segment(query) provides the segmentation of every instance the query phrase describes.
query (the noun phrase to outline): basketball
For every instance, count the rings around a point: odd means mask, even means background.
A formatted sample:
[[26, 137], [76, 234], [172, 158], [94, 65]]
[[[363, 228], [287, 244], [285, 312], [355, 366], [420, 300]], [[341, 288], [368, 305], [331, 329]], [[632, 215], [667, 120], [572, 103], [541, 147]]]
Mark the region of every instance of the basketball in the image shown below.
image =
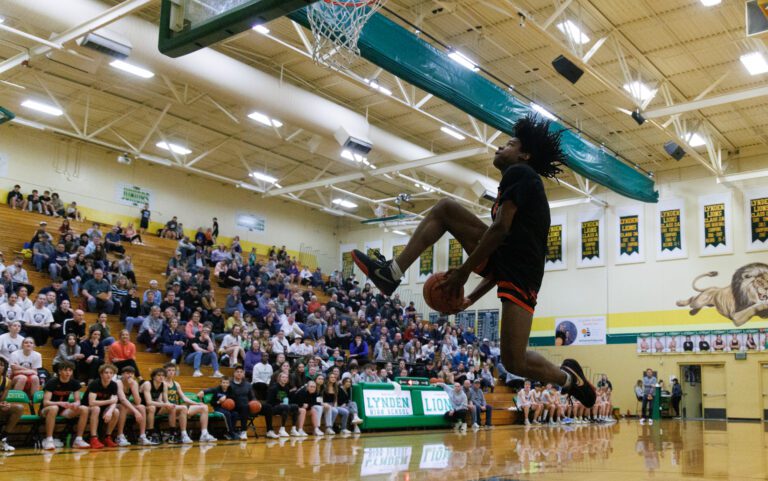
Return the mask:
[[227, 410], [234, 410], [235, 408], [235, 404], [234, 400], [228, 398], [221, 402], [221, 407]]
[[430, 276], [425, 283], [423, 289], [423, 296], [426, 303], [433, 309], [441, 313], [451, 314], [459, 311], [463, 302], [464, 296], [464, 291], [463, 286], [460, 292], [460, 296], [454, 299], [448, 297], [439, 284], [447, 276], [445, 271], [440, 273], [436, 273]]
[[251, 414], [257, 414], [261, 411], [262, 407], [261, 403], [257, 400], [253, 400], [249, 402], [249, 410]]
[[430, 384], [436, 384], [442, 381], [438, 378], [432, 378], [429, 380]]

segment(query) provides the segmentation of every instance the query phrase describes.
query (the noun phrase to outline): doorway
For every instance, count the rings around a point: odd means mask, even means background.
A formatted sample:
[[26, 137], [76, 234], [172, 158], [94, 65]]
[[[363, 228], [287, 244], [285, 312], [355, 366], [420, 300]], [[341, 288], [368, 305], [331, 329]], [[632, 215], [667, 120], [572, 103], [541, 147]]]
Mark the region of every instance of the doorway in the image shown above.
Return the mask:
[[680, 376], [679, 380], [681, 383], [683, 396], [680, 404], [682, 417], [688, 419], [703, 419], [702, 401], [701, 365], [680, 365]]
[[721, 420], [727, 419], [727, 396], [725, 364], [706, 364], [701, 366], [702, 380], [702, 405], [703, 417], [706, 419]]
[[766, 363], [761, 365], [762, 389], [762, 403], [763, 421], [768, 423], [768, 363]]

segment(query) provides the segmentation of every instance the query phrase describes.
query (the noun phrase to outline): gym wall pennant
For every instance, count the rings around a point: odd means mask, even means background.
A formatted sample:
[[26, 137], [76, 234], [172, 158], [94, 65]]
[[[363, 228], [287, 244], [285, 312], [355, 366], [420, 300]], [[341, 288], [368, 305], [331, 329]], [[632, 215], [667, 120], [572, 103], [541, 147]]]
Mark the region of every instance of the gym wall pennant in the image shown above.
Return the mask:
[[604, 243], [604, 211], [600, 209], [589, 212], [583, 212], [579, 214], [579, 252], [577, 264], [579, 268], [605, 266]]
[[545, 271], [550, 271], [563, 270], [567, 269], [567, 215], [552, 215], [550, 225], [547, 242], [547, 248], [545, 262]]
[[768, 189], [760, 189], [745, 193], [746, 200], [745, 203], [746, 210], [745, 214], [748, 236], [746, 250], [750, 252], [768, 250]]
[[461, 243], [457, 239], [453, 238], [448, 238], [448, 269], [455, 269], [459, 267], [463, 264], [464, 260], [464, 252]]
[[645, 226], [644, 207], [641, 205], [629, 205], [631, 206], [620, 207], [616, 209], [617, 220], [616, 237], [617, 251], [616, 264], [621, 264], [640, 263], [645, 261]]
[[418, 277], [417, 282], [421, 283], [425, 282], [430, 275], [434, 272], [434, 245], [426, 249], [419, 257], [419, 273]]
[[732, 199], [730, 193], [724, 193], [699, 197], [699, 211], [701, 240], [700, 241], [700, 255], [705, 256], [727, 254], [731, 254], [733, 250], [731, 222], [732, 214]]
[[666, 199], [660, 200], [656, 207], [656, 223], [655, 221], [657, 246], [656, 247], [656, 260], [660, 261], [687, 258], [687, 249], [685, 223], [685, 204], [683, 199], [675, 198]]
[[[407, 239], [403, 240], [395, 241], [398, 243], [393, 243], [392, 248], [392, 259], [396, 259], [404, 250], [407, 244]], [[409, 281], [408, 270], [406, 269], [401, 280], [401, 284], [408, 284]]]

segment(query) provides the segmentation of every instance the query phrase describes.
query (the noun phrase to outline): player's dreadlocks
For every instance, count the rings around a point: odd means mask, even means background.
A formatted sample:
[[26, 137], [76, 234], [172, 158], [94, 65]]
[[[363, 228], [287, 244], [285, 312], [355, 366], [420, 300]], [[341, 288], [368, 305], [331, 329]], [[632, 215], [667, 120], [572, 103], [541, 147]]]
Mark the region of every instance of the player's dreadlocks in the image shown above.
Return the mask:
[[557, 174], [562, 173], [561, 165], [567, 165], [565, 153], [561, 150], [561, 137], [563, 130], [553, 133], [549, 131], [551, 122], [535, 114], [528, 114], [527, 116], [518, 120], [514, 125], [514, 136], [520, 140], [522, 151], [531, 155], [528, 163], [539, 175], [549, 178], [555, 178]]

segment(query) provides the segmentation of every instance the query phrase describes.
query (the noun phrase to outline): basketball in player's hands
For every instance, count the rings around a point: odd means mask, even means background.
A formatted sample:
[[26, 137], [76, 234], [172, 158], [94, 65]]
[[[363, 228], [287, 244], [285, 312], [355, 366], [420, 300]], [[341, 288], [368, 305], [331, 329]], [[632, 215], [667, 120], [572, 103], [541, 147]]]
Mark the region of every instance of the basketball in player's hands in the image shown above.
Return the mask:
[[461, 311], [465, 300], [463, 286], [460, 291], [459, 296], [455, 297], [450, 297], [444, 288], [442, 282], [447, 276], [447, 272], [440, 272], [432, 275], [428, 278], [423, 287], [423, 295], [426, 303], [434, 310], [444, 314], [453, 314]]

